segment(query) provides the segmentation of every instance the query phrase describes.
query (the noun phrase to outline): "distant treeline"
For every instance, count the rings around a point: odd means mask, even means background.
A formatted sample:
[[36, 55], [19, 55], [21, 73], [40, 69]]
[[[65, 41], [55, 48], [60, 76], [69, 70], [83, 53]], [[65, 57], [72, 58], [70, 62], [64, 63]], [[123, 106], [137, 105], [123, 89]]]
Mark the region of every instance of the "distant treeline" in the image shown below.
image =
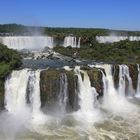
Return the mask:
[[27, 26], [15, 24], [1, 24], [0, 27], [0, 34], [3, 35], [49, 35], [60, 39], [66, 37], [64, 36], [73, 35], [78, 37], [87, 38], [91, 38], [97, 36], [102, 36], [114, 34], [116, 35], [129, 36], [140, 36], [140, 31], [132, 31], [114, 30], [107, 29], [91, 28], [72, 28], [48, 27], [43, 27], [31, 26]]
[[70, 47], [70, 46], [66, 48], [59, 46], [55, 47], [54, 50], [54, 51], [66, 56], [79, 58], [93, 60], [101, 62], [113, 63], [124, 64], [136, 63], [140, 64], [140, 41], [133, 41], [125, 40], [123, 41], [122, 41], [110, 44], [104, 44], [96, 42], [95, 42], [94, 46], [89, 46], [78, 48], [74, 48]]

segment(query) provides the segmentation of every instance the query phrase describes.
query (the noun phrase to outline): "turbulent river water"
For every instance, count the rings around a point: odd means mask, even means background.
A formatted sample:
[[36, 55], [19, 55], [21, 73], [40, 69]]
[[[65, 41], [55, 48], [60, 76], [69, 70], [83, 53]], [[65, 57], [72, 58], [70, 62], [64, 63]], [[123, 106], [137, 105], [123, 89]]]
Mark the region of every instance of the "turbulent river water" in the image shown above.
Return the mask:
[[[59, 101], [58, 108], [54, 111], [48, 111], [45, 106], [41, 108], [40, 89], [39, 82], [40, 84], [40, 70], [33, 71], [28, 69], [25, 69], [17, 71], [13, 71], [11, 75], [7, 79], [5, 83], [5, 110], [1, 111], [0, 118], [0, 140], [140, 140], [140, 98], [136, 96], [132, 96], [131, 81], [129, 74], [129, 70], [127, 66], [123, 65], [119, 66], [120, 71], [119, 76], [119, 85], [118, 89], [115, 88], [113, 80], [112, 67], [111, 65], [97, 65], [96, 68], [101, 68], [102, 76], [102, 80], [104, 88], [104, 95], [102, 99], [102, 104], [97, 99], [97, 92], [95, 88], [91, 86], [91, 82], [89, 77], [86, 71], [80, 69], [80, 67], [75, 67], [74, 72], [78, 79], [78, 86], [79, 110], [68, 113], [65, 107], [68, 99], [67, 90], [68, 83], [67, 76], [64, 74], [61, 75], [60, 80], [61, 94], [60, 92]], [[123, 92], [125, 91], [124, 76], [128, 79], [128, 92], [130, 93], [128, 97], [125, 97]], [[28, 103], [27, 100], [27, 90], [28, 92]], [[137, 90], [137, 95], [140, 93]]]
[[[140, 102], [140, 100], [138, 100], [132, 99], [133, 103], [126, 102], [127, 105], [122, 105], [118, 106], [117, 111], [115, 107], [114, 111], [107, 109], [101, 107], [98, 113], [99, 114], [83, 114], [79, 112], [72, 114], [60, 114], [63, 116], [58, 116], [58, 114], [54, 115], [53, 117], [48, 114], [47, 114], [40, 119], [40, 122], [34, 122], [27, 111], [26, 114], [18, 114], [14, 116], [11, 115], [6, 112], [2, 113], [0, 117], [0, 139], [3, 140], [126, 140], [124, 139], [129, 140], [127, 139], [134, 140], [139, 140], [140, 138], [140, 105], [137, 104]], [[89, 119], [90, 117], [90, 121], [89, 123]]]

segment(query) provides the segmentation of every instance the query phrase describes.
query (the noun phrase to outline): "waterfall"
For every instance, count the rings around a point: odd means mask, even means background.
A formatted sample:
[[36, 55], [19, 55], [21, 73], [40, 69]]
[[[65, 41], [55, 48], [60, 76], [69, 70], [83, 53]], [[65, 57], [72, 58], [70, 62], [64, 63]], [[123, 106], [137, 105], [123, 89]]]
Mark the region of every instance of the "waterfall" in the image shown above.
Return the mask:
[[119, 65], [119, 84], [118, 91], [119, 95], [125, 97], [125, 79], [126, 81], [125, 74], [125, 66], [123, 65]]
[[62, 111], [65, 112], [68, 98], [68, 84], [67, 75], [63, 73], [62, 73], [60, 77], [60, 86], [59, 101], [59, 105]]
[[47, 46], [47, 47], [52, 48], [53, 48], [54, 44], [53, 42], [53, 38], [52, 37], [42, 36], [13, 36], [11, 37], [0, 37], [0, 39], [5, 46], [6, 44], [9, 48], [18, 49], [16, 50], [29, 49], [35, 49], [39, 50], [42, 49]]
[[138, 74], [138, 80], [137, 84], [136, 97], [140, 97], [140, 68], [139, 64], [137, 64]]
[[[132, 80], [129, 73], [129, 67], [125, 65], [120, 65], [119, 68], [119, 85], [118, 89], [119, 95], [124, 97], [126, 92], [127, 96], [132, 97], [134, 93], [133, 84], [132, 85]], [[126, 88], [126, 81], [127, 79], [128, 84]]]
[[102, 75], [103, 87], [103, 94], [107, 94], [107, 82], [106, 77], [103, 71], [101, 70]]
[[80, 48], [80, 46], [81, 38], [78, 39], [78, 43], [77, 47]]
[[131, 41], [140, 41], [140, 37], [138, 36], [130, 36], [129, 39]]
[[35, 114], [36, 115], [40, 113], [41, 102], [40, 99], [40, 82], [39, 84], [40, 80], [40, 71], [32, 71], [30, 72], [29, 81], [29, 87], [28, 85], [30, 93], [30, 97], [32, 109], [33, 116]]
[[123, 40], [127, 40], [128, 39], [130, 41], [140, 41], [140, 37], [138, 36], [128, 36], [130, 37], [126, 36], [96, 36], [96, 40], [100, 43], [111, 43], [118, 42]]
[[[14, 71], [12, 73], [7, 79], [5, 83], [5, 107], [9, 112], [14, 113], [21, 112], [24, 110], [28, 110], [30, 106], [31, 107], [30, 110], [33, 118], [42, 114], [40, 110], [41, 103], [40, 98], [40, 71], [33, 71], [26, 69], [22, 69], [24, 70]], [[29, 91], [30, 99], [30, 105], [27, 104], [27, 91]]]
[[68, 36], [69, 37], [65, 37], [64, 41], [64, 45], [62, 46], [66, 47], [71, 46], [73, 48], [80, 48], [80, 42], [81, 38], [78, 39], [78, 43], [77, 40], [77, 38], [76, 37]]
[[[95, 99], [97, 95], [97, 93], [94, 87], [91, 87], [91, 85], [89, 77], [86, 71], [83, 71], [79, 69], [81, 68], [76, 68], [75, 70], [76, 72], [77, 77], [78, 75], [78, 80], [79, 92], [80, 104], [79, 102], [81, 112], [93, 112], [94, 108], [94, 105]], [[81, 74], [81, 72], [83, 75], [83, 80]]]
[[[9, 77], [7, 79], [5, 83], [5, 107], [9, 112], [13, 113], [28, 109], [31, 113], [33, 118], [39, 117], [43, 115], [42, 111], [40, 109], [41, 104], [40, 93], [40, 71], [36, 70], [37, 71], [34, 71], [27, 69], [17, 71], [13, 71]], [[97, 69], [102, 72], [102, 78], [103, 88], [102, 88], [98, 85], [97, 85], [100, 89], [97, 90], [100, 91], [103, 89], [103, 103], [108, 106], [114, 105], [114, 103], [118, 102], [118, 100], [125, 98], [125, 95], [129, 96], [127, 97], [132, 97], [134, 95], [134, 91], [131, 76], [130, 78], [129, 67], [125, 65], [119, 65], [119, 74], [117, 73], [118, 84], [118, 88], [116, 90], [114, 82], [114, 76], [112, 70], [113, 65], [104, 64], [102, 65], [94, 65], [93, 67], [99, 68]], [[94, 112], [95, 108], [95, 104], [97, 99], [97, 93], [95, 88], [91, 86], [91, 83], [90, 78], [87, 71], [85, 70], [80, 70], [80, 67], [76, 66], [74, 70], [74, 74], [76, 74], [78, 79], [76, 87], [77, 94], [79, 99], [78, 103], [81, 112]], [[66, 73], [62, 72], [60, 74], [59, 85], [60, 89], [58, 92], [58, 96], [55, 92], [55, 97], [51, 97], [52, 95], [52, 89], [50, 89], [49, 93], [50, 99], [57, 98], [53, 101], [58, 100], [57, 104], [61, 111], [64, 113], [69, 102], [69, 97], [71, 93], [69, 93], [68, 86], [68, 78]], [[137, 95], [135, 96], [138, 96], [140, 92], [140, 73], [139, 71], [138, 82], [137, 91]], [[48, 94], [46, 90], [47, 89], [48, 89], [47, 84], [46, 86], [44, 82], [42, 88], [46, 89], [44, 91]], [[72, 72], [73, 71], [69, 67], [65, 67], [65, 69]], [[139, 64], [138, 66], [138, 72], [139, 70]], [[52, 82], [56, 83], [56, 80]], [[97, 77], [100, 75], [96, 75]], [[50, 80], [51, 82], [51, 78], [50, 76]], [[94, 82], [97, 82], [97, 78], [96, 81]], [[101, 83], [96, 83], [99, 84]]]
[[19, 71], [13, 71], [12, 73], [7, 79], [5, 83], [5, 107], [9, 112], [14, 113], [18, 112], [27, 108], [26, 101], [26, 93], [27, 87], [29, 76], [30, 75], [28, 70], [26, 69]]
[[130, 78], [129, 67], [125, 65], [123, 66], [124, 70], [124, 73], [128, 81], [128, 85], [127, 89], [126, 93], [127, 91], [127, 96], [132, 97], [134, 95], [134, 91], [131, 77]]
[[112, 69], [112, 65], [102, 65], [102, 67], [105, 71], [106, 76], [104, 77], [107, 79], [103, 81], [106, 82], [104, 84], [106, 88], [105, 92], [106, 90], [106, 93], [104, 93], [104, 101], [107, 105], [109, 102], [109, 101], [113, 101], [116, 100], [117, 96], [117, 92], [115, 88], [114, 83]]
[[108, 43], [119, 42], [119, 41], [128, 39], [128, 37], [124, 36], [96, 36], [96, 40], [100, 43]]

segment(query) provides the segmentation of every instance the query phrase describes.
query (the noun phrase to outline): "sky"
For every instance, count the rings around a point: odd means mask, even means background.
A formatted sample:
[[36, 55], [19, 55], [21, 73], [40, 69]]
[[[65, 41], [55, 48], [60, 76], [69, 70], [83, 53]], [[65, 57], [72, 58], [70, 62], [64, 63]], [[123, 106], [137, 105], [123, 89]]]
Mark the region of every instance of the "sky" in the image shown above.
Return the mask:
[[132, 30], [140, 30], [140, 0], [0, 0], [0, 24], [13, 23], [28, 25], [42, 26], [57, 27], [77, 27], [98, 28], [121, 29]]

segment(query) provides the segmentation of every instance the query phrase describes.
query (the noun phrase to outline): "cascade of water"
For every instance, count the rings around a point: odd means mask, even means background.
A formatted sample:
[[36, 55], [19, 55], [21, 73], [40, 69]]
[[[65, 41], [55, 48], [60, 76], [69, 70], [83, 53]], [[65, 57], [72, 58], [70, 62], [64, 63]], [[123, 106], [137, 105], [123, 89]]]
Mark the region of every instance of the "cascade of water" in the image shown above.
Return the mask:
[[106, 108], [111, 107], [113, 107], [115, 103], [117, 103], [119, 99], [118, 100], [118, 95], [114, 85], [114, 83], [112, 69], [112, 65], [105, 64], [103, 65], [96, 65], [93, 67], [104, 69], [104, 73], [101, 69], [102, 73], [103, 89], [103, 95], [104, 93], [103, 100], [103, 104]]
[[[31, 92], [30, 93], [30, 97], [31, 109], [31, 113], [34, 119], [37, 116], [41, 115], [42, 113], [40, 110], [41, 103], [40, 98], [40, 71], [31, 71], [27, 69], [22, 69], [24, 70], [17, 71], [13, 71], [10, 77], [6, 80], [5, 85], [5, 107], [9, 112], [14, 113], [22, 111], [25, 109], [26, 111], [29, 107], [29, 105], [27, 105], [26, 97], [27, 95], [27, 91]], [[29, 88], [29, 90], [26, 89]]]
[[9, 112], [14, 113], [19, 112], [19, 111], [27, 108], [26, 103], [26, 95], [27, 85], [30, 73], [27, 69], [23, 69], [25, 70], [17, 71], [13, 71], [12, 73], [7, 79], [5, 83], [5, 107]]
[[13, 37], [1, 37], [2, 42], [3, 44], [8, 46], [9, 48], [18, 49], [16, 50], [27, 49], [41, 49], [47, 46], [47, 47], [52, 48], [53, 48], [54, 44], [53, 41], [53, 37], [41, 36], [17, 36], [17, 37], [15, 36]]
[[[79, 102], [81, 112], [93, 112], [94, 108], [94, 102], [97, 95], [97, 93], [94, 87], [91, 87], [91, 85], [89, 77], [87, 73], [87, 72], [80, 70], [80, 68], [77, 68], [75, 69], [76, 73], [77, 77], [78, 75], [78, 80], [79, 92], [80, 104]], [[81, 73], [82, 73], [84, 77], [83, 76], [83, 81], [82, 78]]]
[[[133, 96], [134, 92], [132, 81], [132, 80], [129, 73], [129, 67], [125, 65], [120, 65], [119, 68], [119, 85], [118, 89], [119, 95], [124, 97], [125, 95], [126, 92], [128, 96]], [[126, 88], [126, 79], [128, 81], [128, 85]]]
[[138, 74], [138, 80], [137, 84], [136, 97], [140, 97], [140, 68], [139, 64], [137, 64]]
[[103, 71], [101, 70], [102, 75], [103, 87], [103, 94], [107, 94], [107, 82], [106, 77]]
[[127, 95], [131, 97], [132, 96], [134, 95], [134, 91], [131, 77], [130, 78], [129, 67], [125, 65], [123, 66], [124, 70], [124, 73], [128, 81], [128, 85], [127, 90], [128, 88]]
[[100, 43], [109, 43], [118, 42], [122, 40], [127, 40], [127, 39], [131, 41], [140, 41], [140, 37], [138, 36], [131, 36], [129, 37], [125, 36], [96, 36], [96, 40]]
[[119, 41], [128, 39], [128, 37], [124, 36], [96, 36], [96, 40], [100, 43], [108, 43], [119, 42]]
[[125, 66], [123, 65], [119, 65], [119, 83], [118, 92], [120, 96], [125, 97]]
[[80, 48], [81, 38], [79, 38], [77, 47]]
[[32, 71], [30, 72], [29, 85], [30, 96], [32, 111], [32, 118], [35, 123], [44, 123], [46, 121], [46, 117], [40, 109], [41, 105], [40, 94], [40, 71], [38, 70], [36, 71]]
[[67, 75], [64, 73], [62, 73], [60, 77], [60, 88], [59, 101], [59, 105], [63, 112], [64, 110], [64, 113], [66, 108], [68, 96], [68, 84]]
[[105, 69], [106, 77], [106, 82], [107, 86], [106, 84], [107, 89], [106, 92], [108, 92], [104, 94], [104, 100], [107, 104], [108, 100], [112, 100], [112, 101], [116, 98], [117, 94], [116, 90], [114, 86], [114, 83], [112, 71], [112, 65], [103, 65], [104, 71]]
[[36, 115], [40, 113], [41, 102], [40, 99], [40, 82], [39, 84], [40, 80], [40, 71], [31, 71], [30, 74], [29, 80], [29, 84], [30, 98], [31, 102], [32, 110], [33, 115]]
[[62, 46], [66, 47], [70, 46], [74, 48], [77, 48], [75, 47], [80, 48], [80, 41], [81, 39], [79, 37], [78, 42], [77, 44], [77, 38], [76, 37], [68, 36], [69, 37], [65, 37], [64, 41], [64, 45]]
[[129, 39], [131, 41], [140, 41], [140, 37], [138, 36], [130, 36]]

